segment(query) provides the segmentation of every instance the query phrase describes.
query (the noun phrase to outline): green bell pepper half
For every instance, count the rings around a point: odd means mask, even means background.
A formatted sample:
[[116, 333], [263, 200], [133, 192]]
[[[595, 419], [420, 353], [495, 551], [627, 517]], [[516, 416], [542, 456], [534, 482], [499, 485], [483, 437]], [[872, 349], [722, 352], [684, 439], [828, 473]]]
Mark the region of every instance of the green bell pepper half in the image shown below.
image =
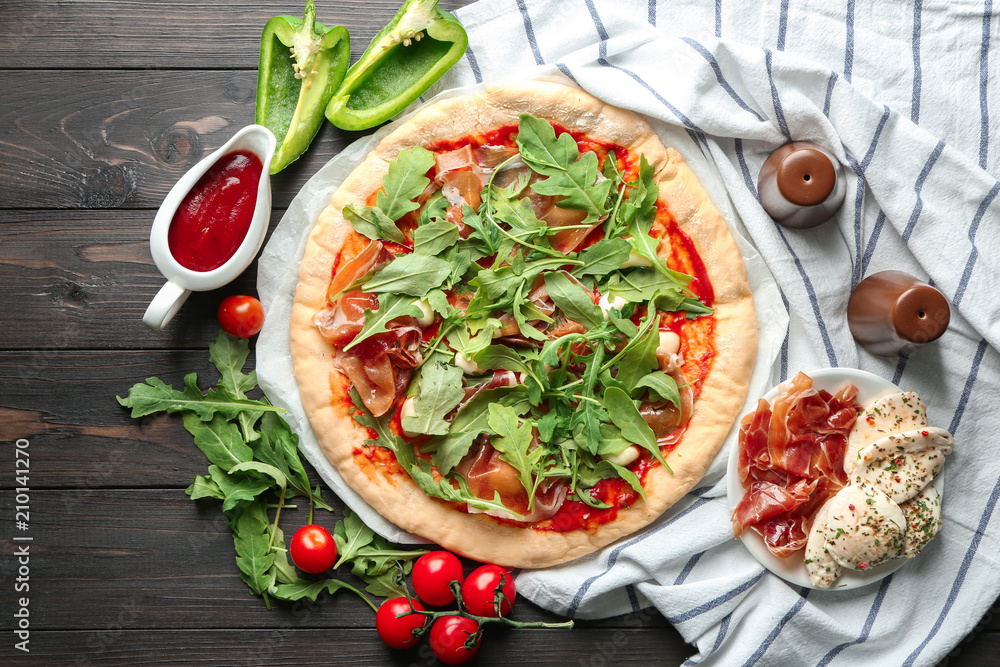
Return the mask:
[[313, 0], [307, 0], [303, 19], [285, 15], [273, 17], [265, 25], [261, 38], [256, 103], [255, 122], [269, 128], [277, 139], [277, 148], [269, 173], [277, 173], [294, 161], [307, 149], [324, 120], [324, 110], [343, 80], [350, 60], [349, 32], [342, 26], [328, 28], [315, 20], [316, 12]]
[[407, 0], [388, 25], [377, 34], [359, 60], [349, 69], [346, 77], [326, 109], [326, 117], [337, 127], [347, 130], [364, 130], [380, 124], [400, 112], [424, 92], [464, 55], [468, 42], [467, 34], [461, 24], [453, 15], [437, 8], [438, 0]]

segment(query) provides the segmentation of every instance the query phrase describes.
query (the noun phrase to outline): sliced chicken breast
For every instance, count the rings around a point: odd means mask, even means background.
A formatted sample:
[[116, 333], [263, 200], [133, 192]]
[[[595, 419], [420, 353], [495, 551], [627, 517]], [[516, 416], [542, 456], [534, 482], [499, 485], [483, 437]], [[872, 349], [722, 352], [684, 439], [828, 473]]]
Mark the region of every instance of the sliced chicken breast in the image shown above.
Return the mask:
[[881, 397], [875, 401], [859, 416], [849, 436], [847, 449], [845, 453], [844, 466], [845, 472], [851, 474], [859, 459], [860, 450], [876, 441], [898, 432], [917, 429], [926, 425], [926, 408], [916, 391], [892, 393]]
[[829, 499], [820, 509], [814, 517], [805, 549], [805, 563], [811, 583], [818, 588], [830, 588], [842, 572], [842, 568], [830, 554], [828, 550], [828, 526], [827, 522], [830, 503]]
[[912, 558], [918, 555], [936, 534], [941, 526], [941, 506], [939, 493], [933, 485], [929, 485], [915, 497], [900, 506], [906, 521], [906, 530], [901, 557]]
[[880, 489], [899, 505], [918, 495], [931, 481], [943, 465], [945, 456], [953, 451], [954, 439], [948, 431], [935, 427], [925, 427], [920, 429], [906, 431], [890, 435], [874, 442], [860, 450], [858, 463], [850, 475], [850, 483], [855, 484], [866, 484]]
[[877, 488], [860, 485], [851, 485], [844, 488], [827, 502], [827, 552], [837, 563], [846, 568], [863, 571], [898, 557], [903, 545], [905, 524], [904, 516], [898, 505]]

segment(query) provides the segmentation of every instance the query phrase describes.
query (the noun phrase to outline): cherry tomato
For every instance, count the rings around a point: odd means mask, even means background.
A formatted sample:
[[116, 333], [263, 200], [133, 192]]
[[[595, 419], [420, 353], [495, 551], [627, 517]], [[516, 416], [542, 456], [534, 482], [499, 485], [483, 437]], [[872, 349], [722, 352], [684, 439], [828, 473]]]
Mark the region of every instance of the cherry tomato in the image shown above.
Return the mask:
[[457, 556], [447, 551], [434, 551], [420, 557], [413, 566], [412, 573], [412, 580], [414, 588], [419, 598], [429, 605], [438, 606], [446, 605], [455, 600], [455, 596], [450, 587], [451, 581], [463, 582], [463, 571], [461, 563]]
[[290, 549], [291, 556], [296, 566], [307, 573], [316, 574], [324, 572], [333, 566], [337, 558], [337, 547], [334, 539], [327, 529], [319, 525], [311, 524], [298, 529], [291, 540]]
[[413, 632], [422, 627], [427, 617], [423, 615], [413, 613], [414, 610], [423, 612], [424, 608], [417, 599], [411, 603], [405, 596], [385, 600], [379, 608], [376, 615], [376, 629], [381, 639], [392, 648], [401, 649], [409, 647], [417, 643], [420, 637]]
[[502, 595], [499, 616], [506, 616], [511, 610], [516, 597], [514, 578], [510, 572], [498, 565], [488, 564], [475, 569], [466, 579], [462, 587], [462, 596], [466, 608], [472, 615], [494, 617], [498, 616], [495, 602], [498, 590]]
[[434, 655], [442, 662], [448, 665], [462, 665], [472, 659], [478, 651], [481, 643], [481, 635], [477, 634], [473, 646], [469, 649], [466, 645], [472, 635], [476, 634], [479, 629], [479, 624], [470, 618], [459, 616], [443, 616], [436, 620], [429, 633], [429, 642]]
[[220, 325], [225, 332], [235, 337], [242, 338], [250, 338], [261, 330], [264, 318], [263, 308], [259, 300], [251, 296], [243, 295], [231, 295], [222, 301], [218, 310], [218, 317]]

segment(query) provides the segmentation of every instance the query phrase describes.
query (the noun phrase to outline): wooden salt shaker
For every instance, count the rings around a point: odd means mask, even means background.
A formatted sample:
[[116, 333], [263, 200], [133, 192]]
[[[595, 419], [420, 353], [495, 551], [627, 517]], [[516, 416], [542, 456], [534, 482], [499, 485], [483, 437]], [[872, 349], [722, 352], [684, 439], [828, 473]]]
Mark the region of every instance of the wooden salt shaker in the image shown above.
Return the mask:
[[939, 338], [947, 328], [950, 320], [950, 309], [947, 299], [936, 289], [902, 271], [883, 271], [870, 276], [859, 283], [850, 297], [847, 315], [850, 330], [856, 341], [873, 354], [886, 357], [909, 354], [921, 346]]
[[770, 155], [761, 168], [758, 180], [758, 191], [761, 204], [770, 217], [783, 226], [796, 229], [803, 229], [815, 227], [829, 220], [842, 205], [846, 190], [842, 166], [829, 151], [812, 142], [792, 142], [779, 148]]

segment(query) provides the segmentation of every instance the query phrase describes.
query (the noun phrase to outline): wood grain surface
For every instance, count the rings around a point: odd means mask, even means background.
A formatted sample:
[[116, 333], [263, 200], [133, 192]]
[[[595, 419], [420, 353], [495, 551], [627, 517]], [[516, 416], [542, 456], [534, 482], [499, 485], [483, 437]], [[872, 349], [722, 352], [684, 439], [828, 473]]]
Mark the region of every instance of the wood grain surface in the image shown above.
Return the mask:
[[[221, 291], [194, 294], [163, 333], [143, 327], [141, 315], [163, 281], [152, 262], [147, 241], [154, 211], [171, 186], [188, 168], [253, 119], [259, 34], [269, 16], [301, 13], [301, 3], [84, 0], [59, 3], [5, 0], [0, 6], [0, 503], [8, 527], [16, 506], [14, 443], [22, 438], [30, 443], [30, 600], [31, 654], [14, 650], [17, 566], [13, 526], [0, 532], [0, 665], [437, 665], [426, 646], [403, 652], [388, 650], [376, 636], [372, 611], [353, 595], [324, 596], [318, 603], [276, 604], [270, 611], [240, 581], [231, 536], [214, 501], [191, 502], [183, 491], [208, 465], [175, 414], [133, 420], [114, 398], [152, 375], [178, 386], [187, 372], [197, 372], [205, 389], [216, 381], [206, 348], [217, 333], [215, 309], [224, 294], [255, 291], [253, 268]], [[600, 621], [580, 621], [574, 630], [525, 630], [489, 632], [475, 665], [678, 665], [695, 652], [656, 610], [647, 610]], [[315, 171], [360, 135], [324, 125], [307, 155], [273, 179], [272, 229], [295, 194]], [[318, 20], [348, 27], [354, 59], [398, 8], [397, 0], [318, 0]], [[992, 611], [945, 663], [978, 667], [998, 664], [1000, 622]], [[519, 602], [515, 615], [521, 620], [560, 620], [528, 602]], [[289, 511], [289, 522], [305, 521], [302, 509]], [[452, 10], [465, 0], [442, 0], [441, 6]]]

